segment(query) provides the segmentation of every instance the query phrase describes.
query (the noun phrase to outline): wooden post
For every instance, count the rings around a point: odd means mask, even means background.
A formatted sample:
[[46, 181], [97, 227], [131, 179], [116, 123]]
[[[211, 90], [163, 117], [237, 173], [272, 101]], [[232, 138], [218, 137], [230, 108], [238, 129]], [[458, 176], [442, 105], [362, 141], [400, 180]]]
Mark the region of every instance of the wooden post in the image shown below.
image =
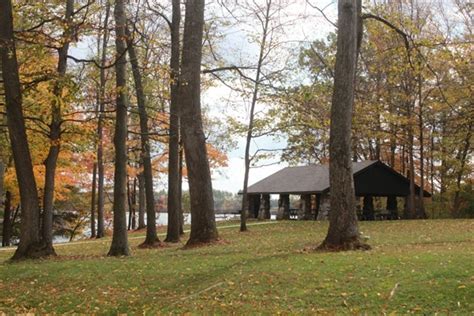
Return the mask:
[[315, 215], [314, 219], [317, 220], [318, 218], [319, 213], [321, 208], [321, 195], [320, 193], [315, 195]]
[[389, 218], [393, 220], [399, 219], [398, 218], [398, 212], [397, 197], [393, 195], [389, 195], [391, 196], [387, 196], [386, 204], [386, 208], [389, 212], [390, 213]]
[[268, 194], [263, 194], [261, 200], [259, 213], [258, 218], [260, 220], [269, 219], [271, 218], [270, 209], [270, 195]]
[[264, 219], [265, 207], [265, 200], [261, 194], [259, 201], [258, 216], [258, 220], [262, 220]]
[[280, 198], [278, 202], [279, 205], [278, 210], [277, 216], [277, 220], [288, 219], [289, 219], [289, 195], [287, 194], [280, 194]]
[[302, 195], [303, 204], [302, 202], [302, 204], [304, 213], [303, 215], [303, 219], [306, 220], [310, 220], [312, 219], [311, 196], [310, 194], [309, 194]]
[[283, 194], [285, 195], [281, 195], [282, 201], [283, 215], [283, 219], [289, 220], [290, 218], [290, 202], [289, 195], [287, 194]]
[[365, 195], [363, 201], [363, 220], [375, 220], [374, 211], [373, 197], [370, 195]]

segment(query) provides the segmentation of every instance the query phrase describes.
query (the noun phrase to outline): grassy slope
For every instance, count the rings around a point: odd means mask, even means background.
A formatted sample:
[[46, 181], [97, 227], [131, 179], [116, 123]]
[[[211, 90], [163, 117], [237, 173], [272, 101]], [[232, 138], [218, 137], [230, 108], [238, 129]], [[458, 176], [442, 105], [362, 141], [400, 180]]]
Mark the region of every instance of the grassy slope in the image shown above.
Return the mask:
[[[251, 227], [249, 233], [240, 234], [236, 228], [220, 229], [220, 235], [227, 243], [191, 250], [180, 250], [178, 245], [156, 250], [140, 250], [135, 248], [142, 238], [132, 239], [133, 256], [129, 258], [108, 258], [104, 256], [110, 241], [98, 241], [58, 247], [59, 258], [40, 262], [25, 262], [13, 264], [0, 263], [0, 311], [9, 313], [30, 311], [43, 312], [144, 312], [239, 313], [287, 314], [344, 313], [368, 311], [373, 313], [408, 312], [469, 314], [474, 312], [474, 220], [434, 220], [430, 221], [394, 221], [362, 223], [361, 228], [375, 250], [368, 252], [327, 253], [308, 253], [302, 249], [323, 240], [328, 224], [319, 222], [285, 222]], [[0, 251], [1, 263], [11, 256], [11, 251]], [[393, 297], [389, 295], [397, 284]]]

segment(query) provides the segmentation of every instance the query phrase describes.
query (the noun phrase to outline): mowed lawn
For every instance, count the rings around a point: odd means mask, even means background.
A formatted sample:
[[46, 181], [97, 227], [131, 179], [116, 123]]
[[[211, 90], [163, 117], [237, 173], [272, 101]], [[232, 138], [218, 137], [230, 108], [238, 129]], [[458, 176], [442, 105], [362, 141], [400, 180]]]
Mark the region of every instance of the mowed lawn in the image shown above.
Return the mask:
[[334, 314], [367, 313], [371, 314], [410, 313], [474, 314], [474, 220], [428, 220], [424, 221], [400, 221], [364, 222], [360, 224], [362, 233], [368, 237], [373, 250], [366, 252], [324, 253], [310, 252], [304, 249], [318, 244], [325, 235], [328, 223], [287, 221], [249, 227], [249, 233], [239, 233], [236, 226], [220, 229], [221, 243], [212, 246], [182, 251], [182, 245], [173, 245], [157, 250], [141, 250], [136, 247], [143, 239], [135, 234], [131, 241], [133, 256], [126, 258], [109, 258], [105, 256], [110, 240], [77, 243], [57, 247], [59, 258], [10, 264], [5, 262], [11, 255], [12, 251], [0, 251], [0, 311], [7, 313], [21, 312], [54, 313], [76, 312], [81, 313], [131, 313], [168, 314], [172, 313], [211, 314]]

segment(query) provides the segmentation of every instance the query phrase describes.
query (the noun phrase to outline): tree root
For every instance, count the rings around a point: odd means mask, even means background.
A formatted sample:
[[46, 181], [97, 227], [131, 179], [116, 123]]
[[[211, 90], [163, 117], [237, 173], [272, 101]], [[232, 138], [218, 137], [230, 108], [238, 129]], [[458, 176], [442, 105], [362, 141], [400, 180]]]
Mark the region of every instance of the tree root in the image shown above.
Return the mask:
[[360, 238], [352, 238], [347, 240], [342, 240], [337, 243], [331, 243], [326, 240], [320, 245], [313, 250], [321, 252], [332, 252], [349, 251], [360, 250], [364, 251], [371, 250], [371, 246], [360, 240]]
[[152, 242], [148, 242], [146, 241], [144, 242], [137, 247], [140, 249], [152, 249], [163, 248], [167, 246], [162, 242], [160, 240], [156, 240]]
[[38, 243], [30, 245], [26, 250], [20, 251], [16, 251], [14, 255], [10, 260], [13, 261], [19, 261], [31, 259], [46, 259], [52, 257], [56, 257], [57, 255], [53, 247], [42, 243]]

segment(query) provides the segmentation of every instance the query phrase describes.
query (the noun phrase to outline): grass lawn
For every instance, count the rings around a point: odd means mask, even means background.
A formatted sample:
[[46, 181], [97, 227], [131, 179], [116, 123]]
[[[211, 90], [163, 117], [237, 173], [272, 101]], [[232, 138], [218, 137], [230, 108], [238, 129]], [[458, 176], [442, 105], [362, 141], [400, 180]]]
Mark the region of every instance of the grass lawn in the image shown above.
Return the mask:
[[287, 221], [250, 227], [250, 233], [239, 233], [237, 227], [221, 228], [220, 235], [224, 242], [213, 246], [181, 251], [182, 243], [157, 250], [141, 250], [136, 247], [144, 239], [135, 233], [131, 241], [133, 256], [126, 258], [109, 258], [105, 256], [111, 239], [73, 244], [56, 248], [59, 255], [56, 259], [9, 264], [4, 262], [12, 255], [12, 250], [0, 251], [0, 312], [11, 313], [17, 312], [58, 313], [72, 312], [85, 313], [130, 313], [255, 314], [332, 314], [337, 313], [402, 314], [409, 313], [474, 314], [474, 220], [429, 220], [421, 221], [361, 222], [361, 229], [374, 249], [367, 252], [317, 253], [304, 251], [305, 247], [317, 245], [325, 235], [328, 223]]

